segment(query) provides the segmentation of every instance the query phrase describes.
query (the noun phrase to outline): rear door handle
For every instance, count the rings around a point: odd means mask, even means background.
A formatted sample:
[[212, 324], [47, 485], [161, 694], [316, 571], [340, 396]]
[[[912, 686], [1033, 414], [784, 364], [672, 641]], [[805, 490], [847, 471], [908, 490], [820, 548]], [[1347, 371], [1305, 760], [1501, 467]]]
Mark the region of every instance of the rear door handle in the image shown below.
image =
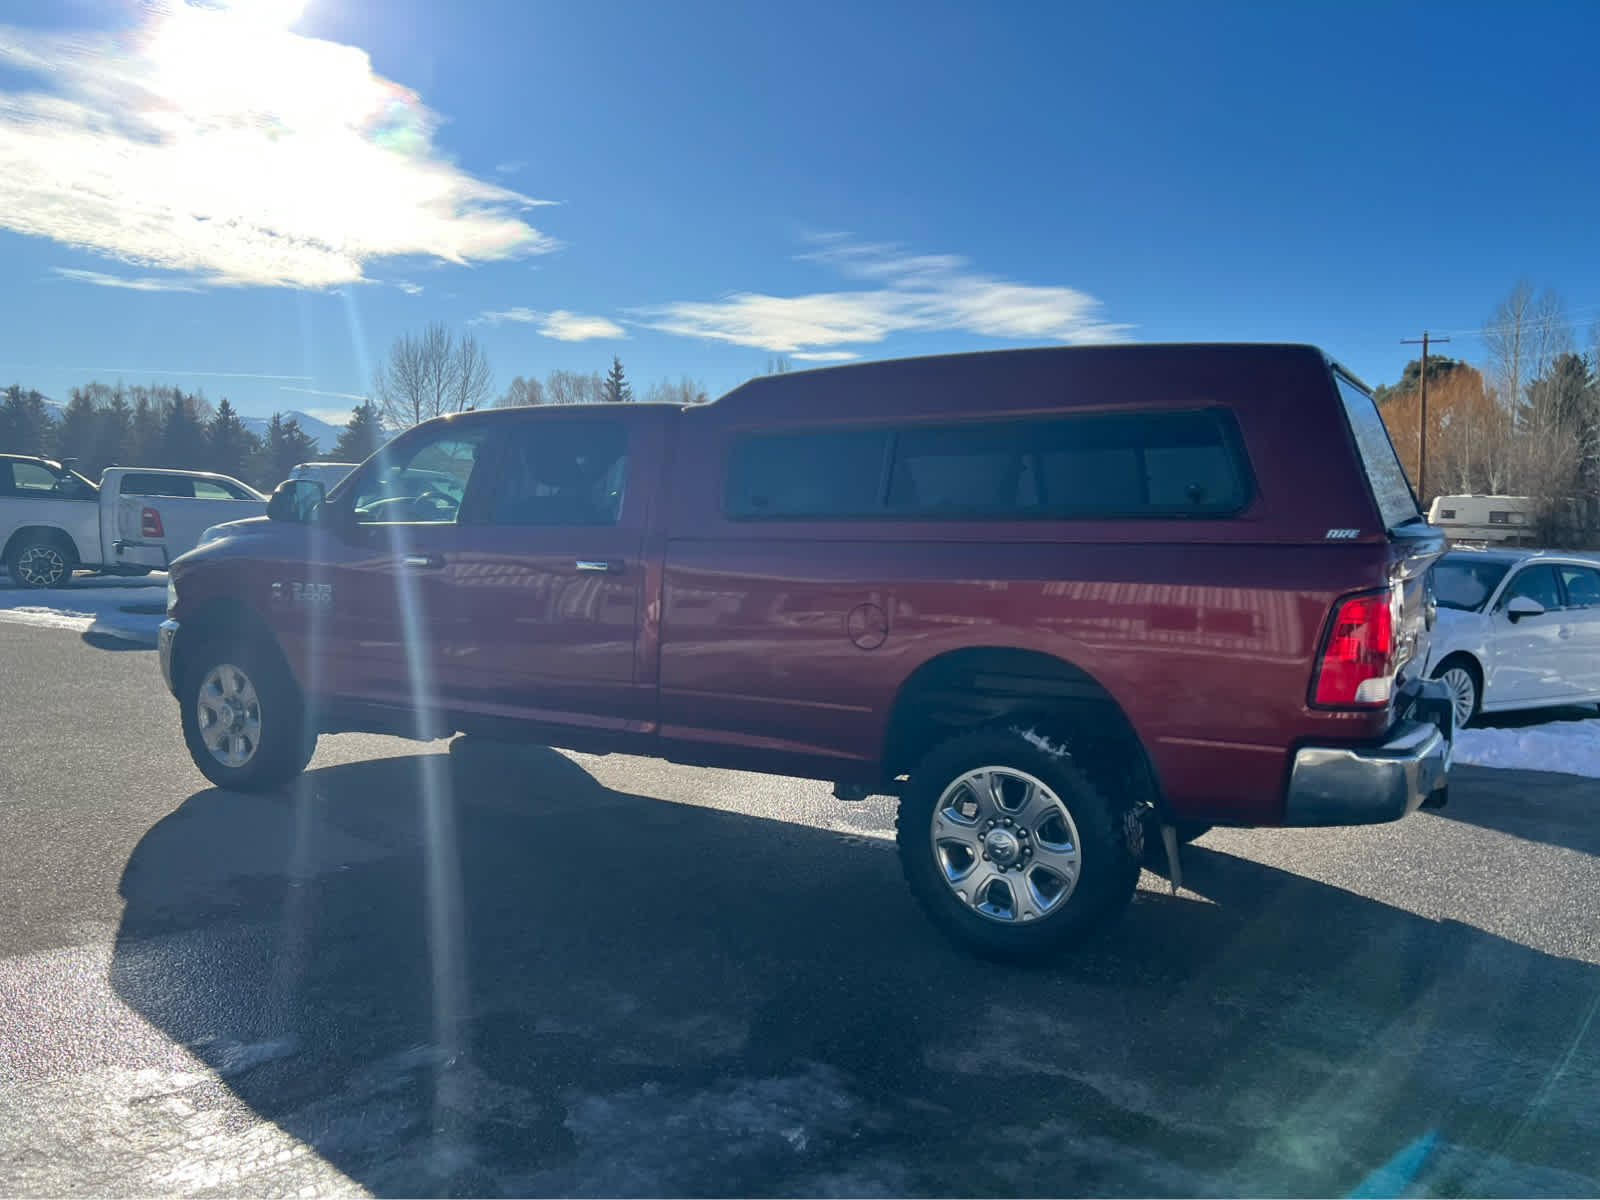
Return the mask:
[[445, 565], [443, 556], [435, 554], [411, 554], [404, 557], [403, 562], [406, 567], [417, 569], [440, 569]]
[[619, 561], [591, 560], [576, 560], [575, 569], [581, 572], [618, 572], [622, 570], [624, 564]]

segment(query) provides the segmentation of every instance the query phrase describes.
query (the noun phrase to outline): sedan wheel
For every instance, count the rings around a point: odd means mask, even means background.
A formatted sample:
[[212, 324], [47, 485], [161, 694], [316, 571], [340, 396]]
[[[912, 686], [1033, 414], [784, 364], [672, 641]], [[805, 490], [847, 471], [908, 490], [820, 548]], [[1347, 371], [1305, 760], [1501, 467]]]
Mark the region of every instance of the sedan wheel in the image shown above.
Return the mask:
[[1449, 692], [1454, 710], [1455, 727], [1463, 728], [1477, 715], [1479, 703], [1478, 686], [1473, 673], [1464, 666], [1454, 665], [1439, 673], [1437, 679], [1445, 685]]

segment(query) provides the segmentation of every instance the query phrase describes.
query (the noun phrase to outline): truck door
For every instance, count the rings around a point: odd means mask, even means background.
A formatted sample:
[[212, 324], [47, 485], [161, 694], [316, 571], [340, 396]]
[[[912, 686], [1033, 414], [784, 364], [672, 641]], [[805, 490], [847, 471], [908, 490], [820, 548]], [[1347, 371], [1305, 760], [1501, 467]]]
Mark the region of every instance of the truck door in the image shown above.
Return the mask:
[[436, 670], [441, 688], [462, 710], [599, 730], [638, 731], [655, 721], [655, 659], [640, 639], [654, 637], [645, 599], [657, 584], [644, 550], [672, 409], [636, 407], [600, 415], [571, 416], [556, 410], [534, 410], [495, 426], [496, 455], [487, 494], [472, 524], [459, 528], [439, 574], [465, 635], [454, 645], [439, 644]]

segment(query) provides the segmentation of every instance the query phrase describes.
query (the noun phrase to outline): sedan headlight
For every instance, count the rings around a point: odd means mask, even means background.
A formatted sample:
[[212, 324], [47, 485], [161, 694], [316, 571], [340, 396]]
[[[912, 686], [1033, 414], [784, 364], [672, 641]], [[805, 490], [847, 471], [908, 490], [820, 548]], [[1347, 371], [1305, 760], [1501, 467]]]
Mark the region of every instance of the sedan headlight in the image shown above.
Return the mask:
[[167, 615], [171, 616], [176, 607], [177, 601], [177, 591], [175, 583], [169, 576], [167, 587], [166, 604]]

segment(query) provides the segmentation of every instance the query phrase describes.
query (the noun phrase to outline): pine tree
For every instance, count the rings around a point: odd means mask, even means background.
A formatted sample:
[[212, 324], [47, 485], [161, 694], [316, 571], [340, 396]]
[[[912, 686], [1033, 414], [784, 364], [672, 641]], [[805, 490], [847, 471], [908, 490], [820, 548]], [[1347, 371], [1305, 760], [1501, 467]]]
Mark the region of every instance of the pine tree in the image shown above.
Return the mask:
[[207, 469], [234, 477], [242, 477], [259, 445], [259, 439], [243, 425], [228, 399], [224, 397], [220, 402], [215, 414], [207, 427], [208, 456]]
[[97, 430], [97, 414], [88, 389], [72, 388], [60, 423], [56, 427], [56, 454], [58, 458], [77, 460], [82, 470], [91, 475], [99, 474], [93, 463]]
[[259, 488], [270, 490], [285, 479], [297, 464], [315, 458], [316, 441], [304, 433], [296, 418], [284, 419], [280, 413], [273, 413], [251, 468], [251, 481]]
[[160, 447], [161, 466], [182, 469], [204, 469], [207, 456], [206, 431], [195, 410], [195, 399], [174, 388], [162, 416]]
[[623, 367], [618, 357], [614, 356], [613, 365], [604, 380], [602, 394], [603, 401], [611, 403], [631, 402], [633, 397], [631, 386], [626, 380]]
[[352, 416], [340, 435], [331, 453], [333, 461], [360, 463], [372, 455], [386, 440], [377, 405], [369, 400], [352, 409]]
[[24, 392], [20, 386], [14, 384], [6, 390], [4, 401], [0, 405], [0, 451], [23, 454], [44, 455], [50, 453], [53, 436], [53, 427], [41, 395], [35, 390]]
[[162, 424], [159, 399], [152, 397], [148, 389], [141, 386], [133, 389], [134, 402], [131, 419], [131, 425], [124, 458], [125, 465], [140, 466], [156, 465], [160, 456]]
[[107, 404], [96, 412], [94, 448], [89, 462], [97, 473], [107, 467], [126, 463], [131, 449], [133, 413], [126, 401], [119, 386]]

